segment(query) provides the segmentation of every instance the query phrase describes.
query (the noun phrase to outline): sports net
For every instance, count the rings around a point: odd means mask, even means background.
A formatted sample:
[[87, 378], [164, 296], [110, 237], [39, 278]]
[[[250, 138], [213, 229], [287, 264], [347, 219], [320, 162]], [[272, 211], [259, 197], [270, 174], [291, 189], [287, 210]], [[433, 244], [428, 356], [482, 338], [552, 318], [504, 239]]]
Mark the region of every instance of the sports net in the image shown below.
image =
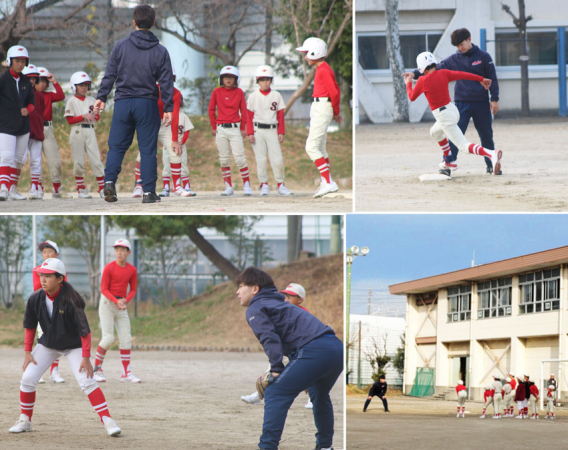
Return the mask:
[[414, 384], [409, 394], [407, 395], [420, 397], [429, 396], [433, 395], [435, 390], [434, 387], [434, 369], [428, 368], [418, 368], [417, 370]]

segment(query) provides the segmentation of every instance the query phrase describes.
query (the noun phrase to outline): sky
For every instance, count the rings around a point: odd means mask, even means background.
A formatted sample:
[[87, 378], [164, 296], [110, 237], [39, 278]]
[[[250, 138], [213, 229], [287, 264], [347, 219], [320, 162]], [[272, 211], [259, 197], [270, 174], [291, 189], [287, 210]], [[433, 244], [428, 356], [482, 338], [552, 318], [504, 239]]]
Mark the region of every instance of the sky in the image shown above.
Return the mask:
[[522, 255], [568, 245], [568, 215], [563, 214], [381, 214], [367, 215], [347, 215], [346, 228], [347, 249], [354, 245], [369, 247], [370, 251], [366, 257], [357, 257], [352, 266], [351, 314], [367, 314], [368, 289], [372, 289], [372, 307], [404, 308], [405, 296], [391, 296], [388, 292], [389, 285], [471, 267], [475, 250], [475, 265], [484, 264]]

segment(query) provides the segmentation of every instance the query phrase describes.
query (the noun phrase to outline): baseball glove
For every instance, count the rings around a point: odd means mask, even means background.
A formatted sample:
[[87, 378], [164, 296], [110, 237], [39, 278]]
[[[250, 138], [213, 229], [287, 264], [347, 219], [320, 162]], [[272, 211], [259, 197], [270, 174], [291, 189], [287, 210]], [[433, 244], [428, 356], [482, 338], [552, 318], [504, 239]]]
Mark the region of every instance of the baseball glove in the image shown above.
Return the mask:
[[267, 387], [275, 381], [275, 379], [271, 372], [268, 372], [258, 378], [256, 382], [256, 388], [260, 399], [264, 398], [265, 391]]

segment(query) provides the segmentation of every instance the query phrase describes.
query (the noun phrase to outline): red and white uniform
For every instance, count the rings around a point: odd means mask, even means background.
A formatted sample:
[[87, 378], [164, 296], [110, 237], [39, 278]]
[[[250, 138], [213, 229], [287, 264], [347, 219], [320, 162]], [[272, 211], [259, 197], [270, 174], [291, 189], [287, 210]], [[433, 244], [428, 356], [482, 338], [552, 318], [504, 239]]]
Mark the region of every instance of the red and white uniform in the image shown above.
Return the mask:
[[[189, 175], [188, 158], [186, 144], [191, 130], [193, 130], [194, 126], [188, 116], [184, 112], [180, 112], [179, 115], [177, 129], [177, 140], [182, 146], [182, 153], [179, 157], [181, 166], [176, 165], [174, 168], [173, 165], [170, 152], [164, 150], [162, 154], [163, 168], [162, 176], [164, 181], [164, 189], [169, 189], [170, 180], [172, 175], [172, 170], [175, 170], [180, 176], [180, 182], [181, 188], [186, 189], [190, 188]], [[169, 132], [173, 126], [167, 128], [165, 129]]]
[[58, 82], [54, 82], [53, 85], [55, 92], [43, 92], [44, 104], [44, 132], [43, 151], [50, 173], [50, 177], [54, 187], [55, 192], [59, 194], [61, 187], [61, 163], [58, 146], [54, 134], [52, 123], [53, 107], [53, 103], [62, 102], [65, 98], [65, 94]]
[[539, 390], [535, 383], [530, 386], [530, 396], [529, 401], [531, 409], [532, 415], [534, 417], [538, 417], [538, 413], [539, 407], [538, 403], [539, 395]]
[[35, 100], [35, 109], [29, 114], [30, 122], [30, 137], [28, 143], [28, 150], [30, 161], [31, 185], [31, 191], [39, 191], [40, 184], [42, 176], [42, 143], [44, 140], [44, 128], [43, 124], [44, 112], [44, 98], [43, 93], [37, 92], [34, 86]]

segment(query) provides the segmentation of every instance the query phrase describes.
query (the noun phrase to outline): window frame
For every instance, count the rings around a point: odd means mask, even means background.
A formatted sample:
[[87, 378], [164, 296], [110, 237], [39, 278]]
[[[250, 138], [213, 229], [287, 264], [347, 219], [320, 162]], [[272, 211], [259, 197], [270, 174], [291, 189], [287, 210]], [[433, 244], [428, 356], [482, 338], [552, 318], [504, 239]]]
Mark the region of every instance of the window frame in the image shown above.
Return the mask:
[[[556, 311], [560, 309], [560, 293], [561, 271], [560, 267], [556, 267], [537, 271], [529, 272], [519, 275], [519, 315], [531, 314]], [[550, 285], [554, 282], [554, 291], [555, 297], [550, 297]], [[525, 293], [532, 300], [524, 302]], [[546, 272], [550, 272], [547, 278]], [[554, 275], [557, 270], [558, 274]], [[524, 276], [525, 280], [521, 280]]]
[[[503, 277], [477, 283], [478, 304], [477, 315], [477, 319], [481, 320], [485, 319], [505, 317], [512, 315], [512, 277]], [[482, 308], [482, 298], [483, 294], [487, 294], [487, 306]], [[507, 291], [508, 304], [503, 304], [504, 294]], [[488, 284], [488, 287], [479, 287], [486, 284]]]
[[[455, 286], [447, 288], [448, 308], [447, 319], [447, 323], [451, 323], [467, 321], [471, 320], [471, 305], [472, 285], [462, 285], [460, 286]], [[469, 310], [463, 309], [464, 300], [468, 301]], [[452, 311], [452, 302], [456, 302], [457, 311]], [[456, 289], [458, 292], [453, 293]]]

